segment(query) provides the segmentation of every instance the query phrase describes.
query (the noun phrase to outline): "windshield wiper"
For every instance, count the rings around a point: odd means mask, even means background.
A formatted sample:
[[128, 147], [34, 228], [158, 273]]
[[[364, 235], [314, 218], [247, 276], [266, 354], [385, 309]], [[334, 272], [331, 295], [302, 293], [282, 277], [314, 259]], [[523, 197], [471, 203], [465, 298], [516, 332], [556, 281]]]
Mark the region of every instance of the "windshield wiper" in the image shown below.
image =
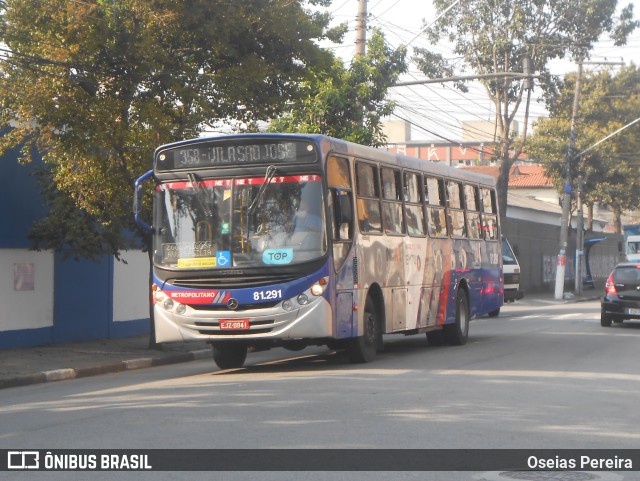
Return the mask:
[[200, 206], [204, 213], [205, 217], [209, 218], [213, 217], [213, 213], [207, 204], [207, 199], [203, 197], [205, 194], [203, 190], [195, 173], [189, 172], [187, 176], [191, 184], [193, 189], [196, 193], [195, 197]]
[[249, 224], [250, 218], [256, 208], [259, 204], [261, 199], [264, 195], [268, 186], [275, 175], [277, 171], [276, 167], [270, 164], [267, 168], [265, 175], [265, 179], [259, 190], [248, 208], [245, 215], [246, 217], [246, 245], [250, 247], [250, 231]]
[[251, 203], [247, 211], [247, 215], [251, 215], [259, 204], [261, 199], [264, 195], [268, 186], [273, 178], [277, 172], [277, 168], [273, 165], [269, 165], [266, 170], [264, 183], [261, 186], [255, 197]]

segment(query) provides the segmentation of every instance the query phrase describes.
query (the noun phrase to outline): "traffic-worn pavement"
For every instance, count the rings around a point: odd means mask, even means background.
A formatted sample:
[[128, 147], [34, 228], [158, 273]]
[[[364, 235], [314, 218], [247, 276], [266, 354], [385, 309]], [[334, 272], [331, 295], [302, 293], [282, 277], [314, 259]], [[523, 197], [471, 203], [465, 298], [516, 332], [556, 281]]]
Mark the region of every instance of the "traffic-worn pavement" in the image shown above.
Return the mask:
[[[157, 348], [149, 348], [149, 336], [88, 341], [35, 347], [0, 350], [0, 389], [84, 377], [133, 369], [138, 369], [175, 363], [211, 358], [211, 347], [202, 341], [163, 343]], [[555, 300], [552, 294], [540, 294], [528, 295], [514, 305], [540, 305], [544, 303], [563, 303], [597, 299], [597, 291], [590, 291], [584, 297]]]

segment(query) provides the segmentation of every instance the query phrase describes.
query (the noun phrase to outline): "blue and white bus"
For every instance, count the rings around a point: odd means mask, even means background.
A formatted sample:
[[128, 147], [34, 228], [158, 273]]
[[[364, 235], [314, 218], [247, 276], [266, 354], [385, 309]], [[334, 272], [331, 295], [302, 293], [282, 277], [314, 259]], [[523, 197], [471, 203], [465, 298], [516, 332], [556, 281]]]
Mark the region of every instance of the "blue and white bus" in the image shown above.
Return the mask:
[[[154, 153], [153, 169], [136, 181], [135, 203], [136, 220], [153, 234], [153, 297], [156, 342], [207, 340], [212, 346], [215, 363], [222, 369], [243, 366], [248, 350], [260, 350], [278, 346], [295, 350], [317, 344], [345, 350], [353, 362], [370, 362], [383, 347], [383, 334], [426, 334], [429, 344], [466, 344], [470, 319], [484, 315], [497, 316], [503, 303], [501, 240], [494, 178], [320, 135], [286, 134], [246, 134], [188, 140], [161, 146]], [[155, 184], [152, 227], [140, 219], [141, 184], [151, 178]]]

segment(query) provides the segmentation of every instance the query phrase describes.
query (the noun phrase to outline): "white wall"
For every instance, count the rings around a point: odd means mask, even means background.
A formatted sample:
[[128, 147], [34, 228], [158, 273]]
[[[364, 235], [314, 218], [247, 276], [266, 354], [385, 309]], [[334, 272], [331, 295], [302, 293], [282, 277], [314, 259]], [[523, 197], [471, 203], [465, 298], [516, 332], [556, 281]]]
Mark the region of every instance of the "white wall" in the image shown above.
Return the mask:
[[126, 251], [121, 256], [128, 264], [114, 260], [114, 282], [113, 309], [114, 321], [125, 321], [149, 318], [149, 259], [147, 253], [140, 251]]
[[[0, 331], [43, 328], [53, 326], [54, 290], [54, 257], [52, 252], [39, 252], [22, 249], [0, 249]], [[16, 275], [16, 265], [32, 269], [32, 274]], [[20, 285], [20, 279], [28, 281]]]

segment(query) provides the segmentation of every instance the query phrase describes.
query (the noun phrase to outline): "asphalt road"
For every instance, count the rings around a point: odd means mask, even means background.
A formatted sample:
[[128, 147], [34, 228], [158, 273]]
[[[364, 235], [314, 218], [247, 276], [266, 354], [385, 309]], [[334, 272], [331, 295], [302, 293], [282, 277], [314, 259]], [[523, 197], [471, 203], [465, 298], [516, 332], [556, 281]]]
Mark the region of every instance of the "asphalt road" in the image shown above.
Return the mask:
[[[221, 372], [208, 360], [7, 390], [0, 396], [0, 449], [55, 449], [172, 448], [189, 449], [318, 448], [427, 449], [454, 448], [589, 449], [594, 448], [637, 449], [640, 445], [639, 421], [640, 377], [637, 360], [640, 337], [640, 322], [601, 328], [598, 302], [583, 303], [533, 306], [522, 303], [504, 307], [500, 317], [478, 319], [471, 323], [469, 344], [459, 347], [427, 347], [424, 336], [386, 338], [386, 351], [375, 362], [364, 365], [350, 365], [344, 355], [321, 349], [309, 349], [295, 353], [280, 350], [251, 354], [244, 369]], [[640, 479], [638, 472], [591, 472], [564, 472], [553, 478], [544, 473], [432, 472], [264, 473], [230, 472], [208, 473], [91, 473], [91, 479], [150, 479], [281, 480], [285, 479], [424, 480], [498, 480], [615, 481]], [[12, 473], [5, 479], [87, 479], [86, 473]]]

